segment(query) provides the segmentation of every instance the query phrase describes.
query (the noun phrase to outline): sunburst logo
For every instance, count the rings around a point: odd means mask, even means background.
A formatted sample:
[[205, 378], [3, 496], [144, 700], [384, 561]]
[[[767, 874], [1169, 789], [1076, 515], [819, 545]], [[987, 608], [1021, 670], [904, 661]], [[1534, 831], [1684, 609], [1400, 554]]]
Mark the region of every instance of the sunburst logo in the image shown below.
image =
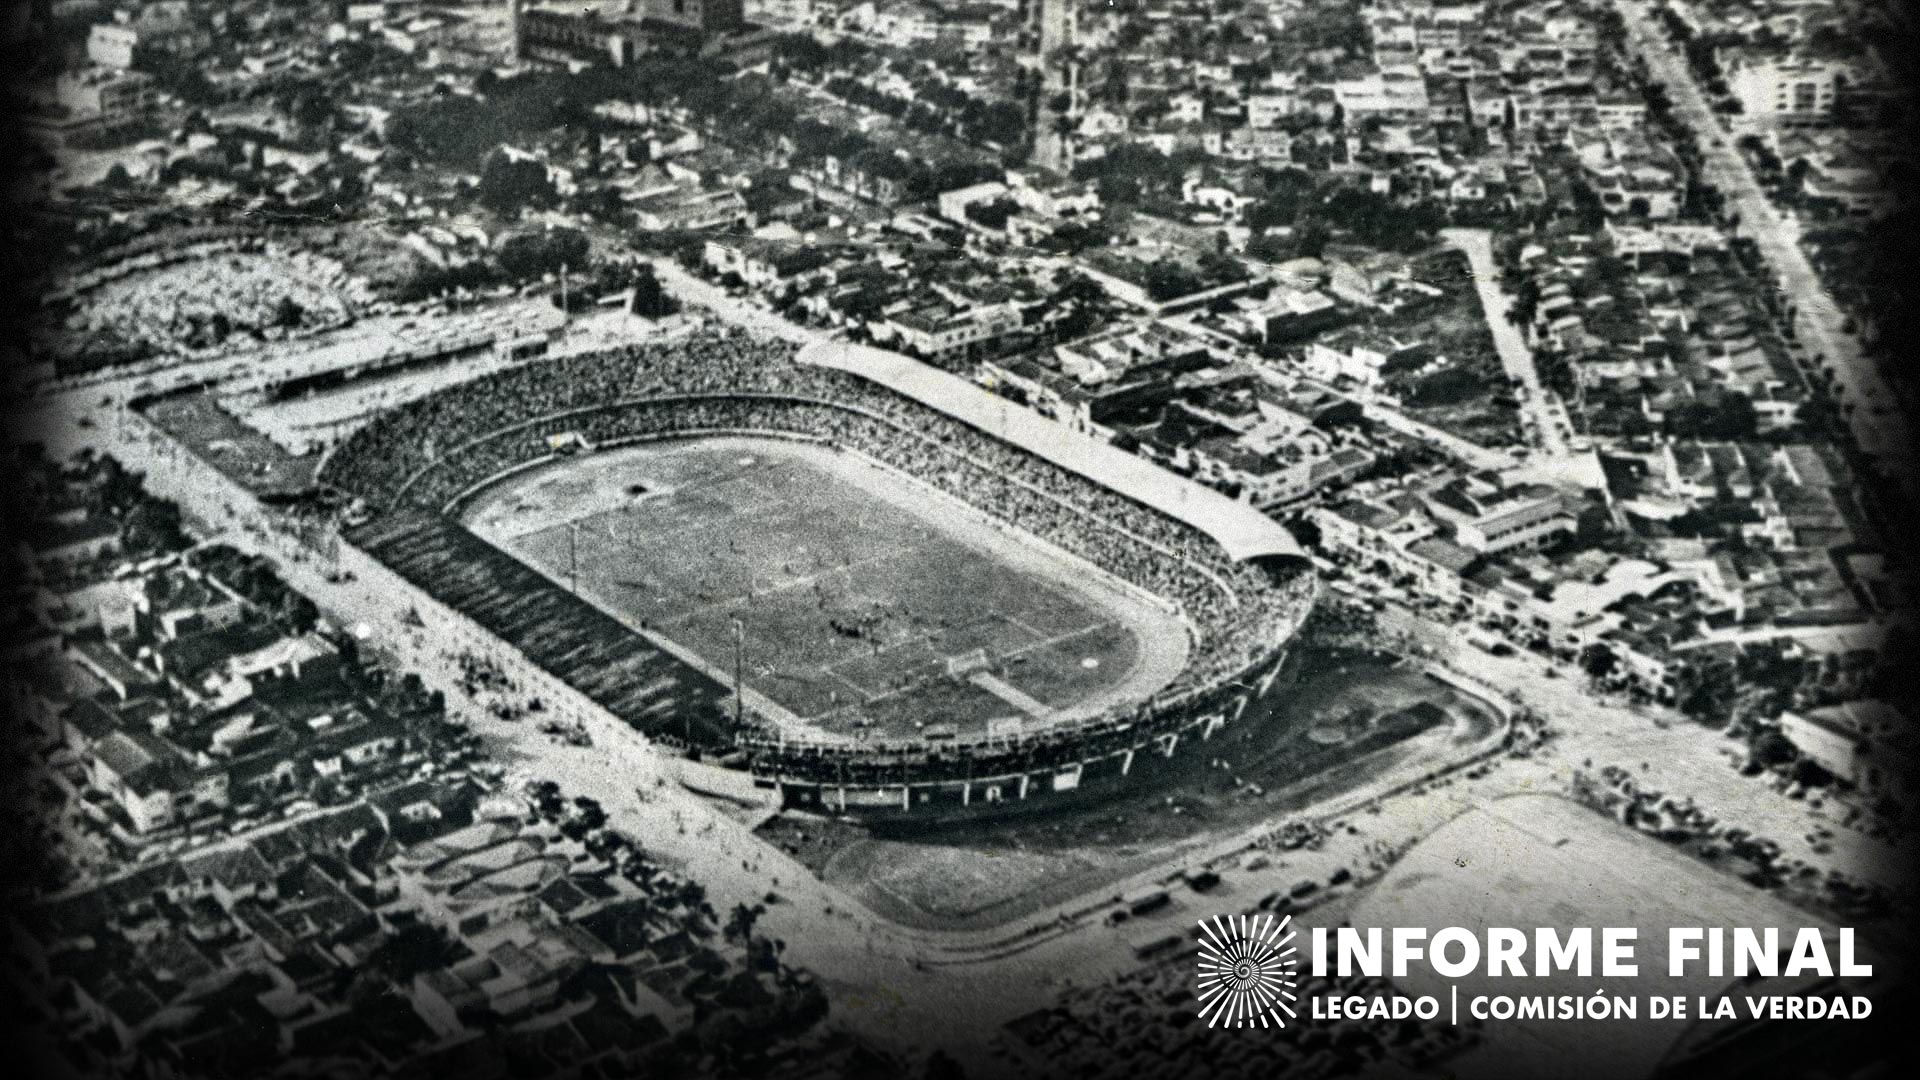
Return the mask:
[[1200, 1016], [1211, 1027], [1285, 1027], [1286, 1019], [1297, 1016], [1287, 1003], [1295, 1000], [1296, 948], [1290, 944], [1296, 936], [1288, 927], [1290, 916], [1275, 921], [1272, 915], [1224, 916], [1199, 923], [1201, 936], [1198, 969]]

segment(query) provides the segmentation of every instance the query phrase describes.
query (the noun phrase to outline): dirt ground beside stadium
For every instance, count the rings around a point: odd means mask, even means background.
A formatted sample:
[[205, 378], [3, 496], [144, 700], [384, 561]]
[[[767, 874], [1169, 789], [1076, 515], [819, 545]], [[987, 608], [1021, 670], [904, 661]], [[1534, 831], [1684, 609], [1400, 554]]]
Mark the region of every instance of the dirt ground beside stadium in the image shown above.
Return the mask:
[[934, 724], [950, 724], [958, 735], [1063, 721], [1148, 696], [1178, 675], [1191, 644], [1180, 618], [1085, 562], [1005, 530], [955, 501], [854, 456], [811, 444], [761, 438], [726, 437], [651, 443], [602, 452], [532, 470], [487, 492], [465, 515], [470, 528], [567, 586], [630, 625], [692, 653], [714, 674], [731, 683], [737, 618], [743, 634], [743, 675], [751, 695], [776, 706], [789, 722], [842, 738], [913, 737]]

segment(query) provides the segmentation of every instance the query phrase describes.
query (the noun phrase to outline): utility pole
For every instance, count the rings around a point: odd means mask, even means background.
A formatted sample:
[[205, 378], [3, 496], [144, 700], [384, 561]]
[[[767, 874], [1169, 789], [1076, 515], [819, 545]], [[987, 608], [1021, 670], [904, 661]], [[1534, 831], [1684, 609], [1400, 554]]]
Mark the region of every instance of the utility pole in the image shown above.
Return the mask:
[[567, 526], [569, 565], [570, 591], [577, 596], [577, 546], [576, 542], [577, 528], [577, 521], [568, 521]]
[[734, 682], [735, 686], [734, 719], [737, 730], [743, 725], [743, 674], [744, 628], [740, 619], [736, 617], [731, 620], [734, 634]]

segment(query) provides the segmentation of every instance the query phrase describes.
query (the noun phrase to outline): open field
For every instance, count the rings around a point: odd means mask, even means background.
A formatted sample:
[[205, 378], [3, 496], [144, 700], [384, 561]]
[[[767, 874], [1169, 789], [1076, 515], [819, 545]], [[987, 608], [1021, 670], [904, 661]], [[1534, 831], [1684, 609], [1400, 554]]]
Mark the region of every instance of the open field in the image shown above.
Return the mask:
[[[910, 736], [947, 723], [960, 734], [984, 732], [991, 721], [1028, 727], [1085, 715], [1147, 696], [1174, 677], [1186, 661], [1189, 637], [1180, 618], [1079, 560], [1015, 539], [957, 503], [861, 459], [820, 446], [767, 439], [732, 437], [657, 443], [609, 451], [533, 470], [483, 493], [465, 517], [474, 530], [569, 587], [622, 621], [692, 652], [723, 678], [731, 678], [738, 619], [746, 686], [795, 721], [835, 737]], [[950, 658], [976, 658], [955, 671]]]

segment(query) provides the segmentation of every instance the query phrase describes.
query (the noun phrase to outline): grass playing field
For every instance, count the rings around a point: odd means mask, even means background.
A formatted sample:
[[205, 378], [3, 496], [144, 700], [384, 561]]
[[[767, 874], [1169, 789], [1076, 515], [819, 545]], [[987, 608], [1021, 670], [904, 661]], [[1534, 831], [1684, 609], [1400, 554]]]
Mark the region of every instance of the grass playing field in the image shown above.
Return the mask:
[[[471, 528], [545, 572], [624, 621], [697, 654], [709, 669], [730, 679], [734, 660], [734, 620], [740, 620], [749, 704], [762, 696], [803, 726], [845, 737], [890, 737], [924, 733], [926, 726], [951, 723], [960, 734], [978, 733], [996, 719], [1032, 728], [1146, 696], [1171, 679], [1186, 661], [1187, 638], [1181, 621], [1090, 566], [999, 530], [959, 503], [858, 458], [818, 446], [766, 439], [726, 438], [650, 444], [588, 455], [522, 474], [487, 493], [466, 516]], [[954, 671], [953, 657], [977, 659]]]

